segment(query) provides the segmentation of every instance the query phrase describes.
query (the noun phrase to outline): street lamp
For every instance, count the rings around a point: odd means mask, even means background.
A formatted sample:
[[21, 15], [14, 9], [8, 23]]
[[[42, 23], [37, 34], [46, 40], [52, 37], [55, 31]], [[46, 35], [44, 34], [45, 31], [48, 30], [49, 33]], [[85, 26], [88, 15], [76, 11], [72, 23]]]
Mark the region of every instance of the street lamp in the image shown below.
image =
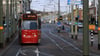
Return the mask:
[[58, 19], [60, 16], [60, 0], [58, 0]]
[[31, 2], [32, 2], [32, 0], [28, 0]]
[[30, 11], [30, 7], [32, 0], [29, 0], [29, 9]]

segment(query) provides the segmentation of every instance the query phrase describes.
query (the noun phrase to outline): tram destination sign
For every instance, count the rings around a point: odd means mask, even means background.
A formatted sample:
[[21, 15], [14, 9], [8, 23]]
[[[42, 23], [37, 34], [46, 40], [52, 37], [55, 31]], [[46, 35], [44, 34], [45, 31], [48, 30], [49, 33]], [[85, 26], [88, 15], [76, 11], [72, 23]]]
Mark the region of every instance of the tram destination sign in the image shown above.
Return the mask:
[[37, 15], [33, 14], [23, 14], [23, 16], [22, 16], [24, 20], [37, 20]]

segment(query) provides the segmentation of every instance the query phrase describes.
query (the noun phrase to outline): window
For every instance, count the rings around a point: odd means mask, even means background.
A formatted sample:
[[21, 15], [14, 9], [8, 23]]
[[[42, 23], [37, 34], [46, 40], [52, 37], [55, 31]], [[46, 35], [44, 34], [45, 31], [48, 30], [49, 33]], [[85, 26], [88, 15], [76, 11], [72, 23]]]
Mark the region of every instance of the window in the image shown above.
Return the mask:
[[33, 30], [37, 29], [37, 22], [31, 21], [23, 21], [22, 25], [22, 29], [29, 30]]

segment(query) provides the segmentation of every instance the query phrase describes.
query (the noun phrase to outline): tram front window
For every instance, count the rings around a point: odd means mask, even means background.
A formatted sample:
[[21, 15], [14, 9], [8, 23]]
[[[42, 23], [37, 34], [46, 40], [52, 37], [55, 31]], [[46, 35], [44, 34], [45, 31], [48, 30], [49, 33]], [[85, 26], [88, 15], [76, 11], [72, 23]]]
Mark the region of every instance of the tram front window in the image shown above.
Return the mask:
[[22, 28], [24, 30], [33, 30], [37, 29], [37, 22], [31, 21], [23, 21]]

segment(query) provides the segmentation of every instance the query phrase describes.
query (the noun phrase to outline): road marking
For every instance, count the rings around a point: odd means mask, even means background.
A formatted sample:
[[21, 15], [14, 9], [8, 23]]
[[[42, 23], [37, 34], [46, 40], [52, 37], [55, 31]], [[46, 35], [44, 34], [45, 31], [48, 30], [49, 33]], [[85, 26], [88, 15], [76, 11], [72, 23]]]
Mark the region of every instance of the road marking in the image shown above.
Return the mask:
[[24, 51], [20, 50], [19, 53], [23, 55], [27, 55], [24, 53], [26, 50], [22, 50]]
[[21, 49], [21, 47], [16, 54], [16, 56], [20, 55], [18, 54], [26, 55]]
[[53, 56], [55, 55], [51, 55], [46, 53], [41, 52], [39, 53], [47, 56]]
[[43, 52], [40, 52], [38, 48], [35, 50], [32, 51], [38, 54], [36, 55], [39, 56], [39, 53], [43, 55], [49, 56], [53, 56], [55, 55], [51, 55]]
[[63, 39], [57, 35], [54, 35], [49, 29], [49, 33], [58, 38], [69, 45], [72, 46], [72, 47], [80, 52], [82, 52], [82, 50], [81, 50], [69, 42]]
[[49, 38], [52, 42], [56, 44], [56, 45], [59, 49], [63, 51], [63, 47], [62, 49], [59, 44], [56, 43], [56, 41], [49, 37], [49, 36], [45, 34], [44, 35], [48, 37], [46, 38]]
[[9, 46], [5, 48], [0, 54], [0, 56], [4, 56], [3, 55], [13, 44], [17, 39], [18, 36], [14, 37], [16, 38], [10, 43], [12, 44], [7, 45]]
[[38, 48], [35, 50], [36, 56], [40, 56], [39, 55], [40, 52]]
[[[57, 35], [54, 35], [49, 29], [49, 33], [60, 39], [71, 46], [75, 49], [82, 53], [83, 51], [75, 46], [75, 45], [72, 44], [66, 40], [65, 40]], [[89, 54], [91, 55], [100, 56], [100, 55], [95, 54], [91, 53]]]
[[17, 56], [19, 55], [21, 49], [19, 49], [16, 55]]

